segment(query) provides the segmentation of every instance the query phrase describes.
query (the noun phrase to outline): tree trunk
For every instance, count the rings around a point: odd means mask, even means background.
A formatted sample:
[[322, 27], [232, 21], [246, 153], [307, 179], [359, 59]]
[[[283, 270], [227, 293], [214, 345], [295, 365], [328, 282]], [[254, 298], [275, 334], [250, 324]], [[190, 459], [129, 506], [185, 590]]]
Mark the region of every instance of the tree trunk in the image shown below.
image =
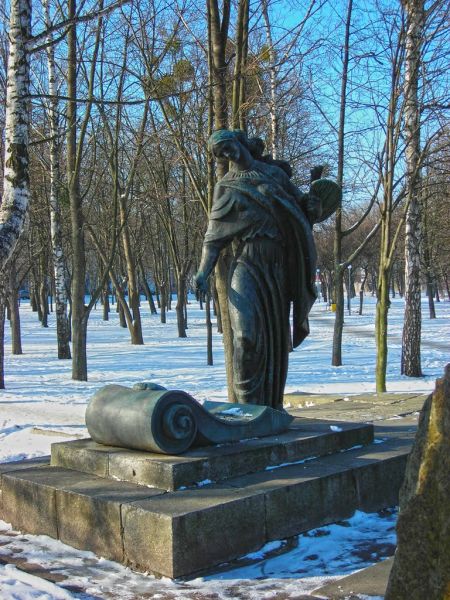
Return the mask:
[[127, 207], [122, 193], [120, 193], [120, 215], [122, 230], [122, 240], [127, 272], [128, 300], [132, 315], [131, 343], [134, 345], [144, 345], [142, 330], [142, 326], [140, 310], [139, 291], [138, 281], [136, 269], [127, 220]]
[[[49, 111], [50, 133], [50, 214], [51, 236], [53, 267], [55, 291], [56, 319], [58, 359], [71, 359], [70, 341], [70, 326], [67, 313], [67, 299], [65, 275], [66, 265], [62, 241], [62, 234], [61, 211], [59, 196], [60, 189], [59, 184], [60, 177], [59, 156], [58, 107], [54, 48], [52, 35], [48, 34], [47, 39], [48, 45], [46, 49], [48, 70], [50, 103]], [[48, 0], [44, 0], [45, 22], [48, 28], [51, 24]]]
[[166, 324], [166, 320], [167, 300], [167, 285], [168, 284], [164, 283], [160, 285], [160, 320], [162, 324]]
[[[4, 368], [4, 350], [5, 346], [4, 341], [5, 319], [5, 297], [4, 293], [3, 282], [0, 281], [0, 389], [5, 389]], [[2, 276], [0, 273], [0, 279]]]
[[186, 285], [185, 276], [183, 272], [177, 272], [177, 298], [176, 311], [177, 319], [178, 337], [183, 338], [187, 337], [186, 333], [185, 320], [184, 310], [185, 306], [185, 299]]
[[109, 297], [109, 282], [107, 281], [104, 288], [103, 297], [103, 313], [102, 317], [104, 321], [108, 321], [109, 319], [110, 306]]
[[330, 277], [321, 275], [322, 290], [322, 294], [324, 303], [328, 303], [330, 298], [329, 287], [329, 278]]
[[235, 66], [232, 90], [232, 127], [236, 129], [240, 128], [246, 130], [245, 101], [245, 71], [247, 59], [248, 39], [249, 9], [249, 0], [239, 0], [236, 28], [235, 45], [236, 52], [235, 59]]
[[30, 285], [30, 305], [33, 313], [34, 312], [38, 312], [38, 303], [36, 297], [35, 287], [33, 286], [32, 288]]
[[2, 270], [13, 252], [24, 226], [29, 200], [29, 174], [28, 135], [30, 115], [29, 94], [30, 81], [28, 44], [31, 32], [31, 0], [10, 0], [9, 52], [6, 87], [7, 91], [5, 118], [5, 153], [3, 191], [0, 213], [0, 270]]
[[376, 342], [377, 346], [376, 367], [376, 389], [377, 393], [386, 392], [386, 376], [388, 349], [387, 341], [388, 325], [388, 312], [390, 304], [389, 295], [389, 271], [385, 268], [380, 268], [378, 283], [378, 295], [376, 309]]
[[[226, 129], [228, 125], [227, 76], [227, 64], [226, 55], [231, 5], [230, 0], [224, 0], [223, 4], [222, 19], [221, 19], [217, 0], [207, 0], [210, 59], [210, 67], [212, 71], [214, 123], [215, 129]], [[222, 253], [215, 270], [217, 296], [220, 309], [226, 371], [228, 395], [229, 401], [234, 401], [232, 364], [233, 358], [233, 339], [228, 310], [228, 269], [231, 258], [231, 251], [228, 247]], [[228, 163], [224, 161], [218, 161], [216, 175], [219, 180], [225, 175], [228, 169]]]
[[346, 284], [347, 290], [347, 307], [348, 315], [351, 315], [351, 298], [353, 297], [352, 292], [352, 290], [351, 269], [347, 267], [347, 280]]
[[405, 156], [407, 170], [406, 187], [409, 204], [405, 225], [405, 307], [402, 346], [401, 373], [415, 378], [422, 375], [420, 346], [421, 342], [421, 297], [420, 274], [421, 230], [420, 169], [420, 110], [418, 98], [418, 86], [424, 23], [424, 0], [402, 0], [406, 15], [407, 24], [406, 39], [404, 93], [405, 97], [404, 120], [404, 131], [406, 143]]
[[211, 294], [209, 290], [206, 295], [205, 308], [205, 315], [207, 335], [207, 365], [212, 367], [213, 363], [212, 337], [211, 305]]
[[267, 0], [262, 0], [261, 7], [266, 35], [266, 40], [268, 48], [269, 64], [270, 90], [269, 112], [270, 116], [270, 151], [275, 160], [278, 156], [278, 132], [279, 128], [277, 91], [278, 87], [278, 72], [277, 59], [273, 43], [271, 27], [269, 18], [268, 5]]
[[[98, 19], [95, 42], [93, 49], [89, 74], [88, 91], [88, 101], [85, 105], [85, 111], [80, 125], [77, 121], [77, 47], [76, 18], [77, 13], [76, 0], [68, 0], [68, 18], [71, 23], [68, 27], [67, 40], [68, 51], [67, 72], [67, 95], [68, 99], [66, 112], [67, 132], [67, 140], [66, 163], [70, 212], [72, 251], [72, 283], [71, 287], [72, 345], [73, 354], [72, 365], [72, 378], [81, 381], [87, 381], [87, 364], [86, 341], [87, 322], [89, 317], [89, 311], [85, 304], [86, 266], [84, 227], [83, 202], [80, 185], [80, 177], [83, 147], [90, 117], [93, 97], [97, 58], [102, 28], [102, 17]], [[99, 11], [103, 6], [102, 0], [99, 0]], [[77, 143], [77, 131], [79, 127], [78, 144]]]
[[148, 284], [143, 265], [141, 260], [139, 260], [139, 268], [141, 276], [142, 282], [149, 306], [151, 314], [157, 314], [155, 303], [150, 288]]
[[436, 315], [434, 301], [434, 290], [433, 286], [432, 281], [429, 276], [429, 274], [427, 274], [427, 291], [429, 310], [429, 318], [432, 319], [436, 319]]
[[[72, 280], [71, 287], [72, 309], [72, 348], [73, 352], [72, 365], [72, 379], [82, 381], [87, 381], [86, 330], [87, 326], [85, 300], [86, 267], [85, 256], [84, 221], [80, 188], [79, 173], [77, 167], [77, 80], [77, 41], [76, 26], [74, 22], [68, 29], [67, 41], [68, 47], [67, 90], [68, 99], [67, 108], [67, 171], [71, 224], [72, 258]], [[76, 0], [68, 0], [68, 19], [76, 19]]]
[[22, 352], [20, 319], [19, 306], [19, 293], [16, 280], [16, 271], [14, 263], [13, 259], [10, 264], [9, 275], [9, 297], [10, 317], [12, 355], [21, 355]]
[[72, 363], [72, 375], [73, 379], [81, 381], [87, 381], [87, 354], [86, 350], [88, 317], [87, 315], [77, 322], [77, 326], [72, 329], [72, 336], [73, 348], [78, 350], [73, 354]]
[[360, 297], [359, 310], [359, 315], [363, 315], [363, 305], [365, 288], [366, 280], [367, 282], [368, 271], [366, 268], [364, 271], [364, 275], [363, 279], [361, 283], [360, 294], [359, 292]]
[[336, 308], [333, 339], [332, 356], [332, 366], [342, 366], [342, 337], [344, 322], [344, 298], [343, 279], [344, 273], [342, 267], [336, 263], [335, 266], [334, 282], [335, 286], [334, 297]]
[[[426, 219], [424, 219], [423, 242], [423, 257], [425, 274], [426, 284], [426, 289], [428, 300], [429, 311], [429, 315], [430, 319], [435, 319], [436, 315], [434, 301], [434, 294], [435, 288], [434, 283], [435, 279], [433, 273], [431, 262], [429, 240]], [[436, 290], [437, 292], [437, 285]]]
[[48, 307], [48, 294], [46, 268], [47, 266], [45, 253], [41, 252], [40, 261], [40, 273], [39, 296], [39, 303], [41, 307], [41, 323], [42, 327], [47, 328], [48, 326], [48, 316], [49, 312]]
[[[342, 339], [344, 320], [344, 298], [343, 281], [344, 275], [343, 271], [345, 267], [342, 263], [342, 200], [336, 210], [335, 221], [334, 264], [334, 300], [336, 307], [335, 320], [333, 338], [332, 361], [333, 366], [342, 366]], [[345, 28], [345, 34], [343, 52], [343, 61], [340, 96], [340, 108], [338, 138], [338, 158], [337, 181], [339, 186], [343, 187], [344, 158], [345, 142], [345, 124], [348, 74], [350, 39], [350, 29], [353, 3], [352, 0], [348, 0]]]

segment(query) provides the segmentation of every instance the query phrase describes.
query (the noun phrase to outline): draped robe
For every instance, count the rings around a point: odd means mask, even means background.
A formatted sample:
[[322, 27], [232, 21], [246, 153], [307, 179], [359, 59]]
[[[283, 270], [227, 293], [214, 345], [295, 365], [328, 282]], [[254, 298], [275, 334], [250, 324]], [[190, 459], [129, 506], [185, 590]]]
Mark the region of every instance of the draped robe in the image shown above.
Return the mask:
[[309, 333], [307, 316], [316, 298], [314, 279], [316, 264], [316, 254], [311, 225], [301, 207], [301, 201], [306, 195], [290, 193], [292, 188], [281, 184], [278, 177], [273, 176], [274, 168], [257, 162], [258, 167], [250, 171], [231, 171], [216, 184], [209, 223], [204, 242], [206, 248], [210, 245], [219, 250], [233, 242], [234, 259], [229, 272], [228, 289], [228, 302], [233, 338], [233, 384], [237, 402], [269, 405], [278, 409], [282, 409], [284, 386], [286, 381], [290, 341], [289, 328], [290, 305], [293, 305], [293, 320], [292, 341], [294, 347], [298, 346]]

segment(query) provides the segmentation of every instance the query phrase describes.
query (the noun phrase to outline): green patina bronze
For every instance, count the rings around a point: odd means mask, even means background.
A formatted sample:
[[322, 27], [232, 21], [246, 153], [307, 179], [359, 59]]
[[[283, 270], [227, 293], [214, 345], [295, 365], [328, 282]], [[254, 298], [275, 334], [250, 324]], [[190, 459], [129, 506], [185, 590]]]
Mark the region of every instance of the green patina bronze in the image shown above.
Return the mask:
[[100, 444], [148, 451], [166, 454], [180, 454], [186, 451], [192, 446], [229, 443], [251, 438], [278, 434], [286, 430], [294, 418], [284, 411], [278, 411], [266, 406], [250, 406], [241, 407], [232, 403], [207, 402], [202, 405], [185, 392], [168, 390], [158, 385], [147, 383], [136, 384], [133, 389], [118, 385], [108, 385], [99, 390], [90, 401], [86, 411], [86, 423], [89, 433], [93, 440]]
[[308, 314], [316, 298], [315, 286], [316, 252], [312, 229], [313, 224], [328, 218], [336, 209], [341, 199], [341, 190], [335, 182], [321, 178], [322, 167], [312, 169], [311, 185], [308, 193], [302, 193], [290, 180], [291, 169], [287, 162], [272, 159], [270, 155], [263, 156], [264, 143], [258, 138], [248, 139], [243, 131], [218, 130], [210, 137], [209, 146], [216, 158], [229, 160], [231, 167], [228, 173], [216, 184], [208, 228], [204, 240], [201, 263], [196, 278], [197, 289], [206, 290], [208, 278], [215, 266], [222, 250], [231, 243], [234, 258], [231, 264], [228, 281], [228, 304], [233, 337], [233, 388], [238, 402], [269, 406], [282, 410], [284, 389], [287, 373], [290, 341], [289, 318], [291, 307], [293, 317], [292, 342], [294, 347], [298, 346], [309, 333]]

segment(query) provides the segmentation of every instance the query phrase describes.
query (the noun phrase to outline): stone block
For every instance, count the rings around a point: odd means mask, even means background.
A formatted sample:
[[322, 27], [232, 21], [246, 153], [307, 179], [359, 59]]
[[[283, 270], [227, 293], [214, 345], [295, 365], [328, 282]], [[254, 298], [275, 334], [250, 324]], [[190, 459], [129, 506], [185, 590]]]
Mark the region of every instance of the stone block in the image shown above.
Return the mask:
[[3, 475], [12, 472], [30, 468], [32, 466], [42, 466], [49, 465], [50, 461], [50, 456], [44, 456], [42, 457], [37, 457], [30, 459], [15, 461], [4, 463], [0, 463], [0, 519], [4, 519], [3, 514], [2, 486], [2, 479]]
[[230, 480], [229, 484], [250, 493], [264, 495], [265, 504], [266, 536], [268, 541], [288, 537], [318, 526], [351, 516], [357, 507], [357, 497], [351, 468], [342, 469], [332, 464], [327, 464], [325, 458], [318, 461], [308, 461], [302, 464], [285, 467]]
[[[52, 461], [66, 461], [73, 469], [54, 466], [24, 468], [4, 467], [2, 478], [6, 520], [24, 531], [48, 534], [74, 546], [129, 565], [137, 569], [173, 578], [190, 576], [255, 550], [271, 540], [292, 536], [306, 530], [349, 517], [356, 509], [373, 510], [395, 503], [413, 433], [411, 424], [394, 422], [378, 429], [379, 444], [362, 445], [372, 440], [373, 426], [331, 423], [327, 421], [296, 420], [292, 429], [285, 434], [269, 439], [250, 440], [227, 446], [198, 448], [181, 456], [174, 457], [101, 446], [86, 440], [55, 445]], [[164, 481], [164, 490], [114, 479]], [[167, 487], [202, 481], [203, 485], [165, 493]], [[102, 472], [102, 477], [73, 468]], [[205, 481], [226, 477], [225, 481], [215, 484]], [[337, 425], [341, 430], [331, 430], [331, 425]]]
[[[56, 467], [44, 466], [9, 472], [3, 475], [2, 480], [3, 512], [3, 518], [17, 529], [34, 534], [44, 534], [58, 539], [58, 525], [56, 507], [55, 488], [62, 486], [73, 481], [75, 476], [75, 472]], [[81, 474], [86, 480], [90, 475]]]
[[190, 575], [261, 547], [265, 542], [264, 498], [262, 494], [252, 495], [239, 490], [226, 487], [216, 486], [209, 488], [182, 491], [167, 494], [163, 497], [122, 505], [122, 519], [124, 531], [124, 546], [126, 563], [135, 568], [174, 578]]
[[398, 504], [400, 487], [403, 481], [406, 465], [412, 442], [410, 432], [403, 432], [403, 437], [397, 437], [392, 439], [386, 438], [384, 443], [378, 445], [341, 453], [334, 456], [328, 457], [328, 462], [341, 469], [346, 468], [350, 461], [357, 498], [357, 507], [363, 511], [370, 512]]
[[109, 456], [116, 452], [127, 453], [127, 450], [110, 446], [103, 446], [94, 442], [89, 438], [67, 442], [61, 442], [52, 444], [51, 449], [51, 465], [77, 470], [83, 472], [94, 474], [101, 477], [108, 477]]
[[265, 493], [267, 540], [273, 540], [289, 537], [304, 531], [350, 517], [358, 506], [356, 493], [351, 471], [342, 471], [294, 481], [289, 485]]
[[88, 474], [62, 468], [49, 466], [9, 472], [3, 476], [4, 518], [16, 528], [30, 533], [48, 535], [80, 549], [92, 551], [106, 558], [119, 561], [123, 561], [122, 529], [121, 524], [121, 504], [151, 497], [165, 492], [127, 483], [111, 481]]
[[60, 540], [77, 548], [92, 551], [105, 558], [123, 562], [122, 526], [121, 521], [121, 508], [122, 504], [146, 498], [163, 493], [162, 490], [149, 489], [122, 482], [117, 482], [96, 478], [91, 480], [76, 480], [70, 484], [66, 484], [63, 489], [56, 489], [56, 508], [58, 519], [58, 535]]
[[386, 507], [397, 505], [399, 501], [399, 491], [404, 477], [408, 454], [395, 455], [390, 458], [385, 458], [382, 463], [378, 462], [373, 463], [369, 466], [358, 468], [354, 470], [354, 474], [358, 497], [358, 505], [360, 509], [366, 512], [374, 512]]
[[327, 455], [357, 445], [369, 444], [373, 439], [373, 426], [350, 423], [338, 423], [338, 432], [330, 429], [334, 424], [327, 421], [307, 419], [296, 419], [288, 431], [280, 435], [241, 441], [241, 443], [212, 447], [195, 448], [181, 456], [172, 456], [114, 448], [97, 444], [91, 440], [81, 440], [52, 445], [52, 464], [96, 474], [102, 476], [173, 491], [181, 488], [194, 486], [202, 481], [223, 482], [230, 478], [260, 471], [267, 467], [301, 460], [307, 457]]

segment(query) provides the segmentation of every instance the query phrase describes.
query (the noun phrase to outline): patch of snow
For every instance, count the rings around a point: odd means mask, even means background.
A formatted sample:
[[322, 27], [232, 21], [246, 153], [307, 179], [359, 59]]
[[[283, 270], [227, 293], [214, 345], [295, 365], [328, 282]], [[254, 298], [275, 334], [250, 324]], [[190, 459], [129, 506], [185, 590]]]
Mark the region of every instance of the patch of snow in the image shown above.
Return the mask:
[[74, 600], [75, 597], [66, 590], [50, 582], [17, 569], [14, 565], [8, 564], [4, 565], [0, 565], [0, 587], [2, 600]]
[[248, 413], [244, 411], [241, 407], [232, 407], [227, 409], [226, 409], [216, 413], [214, 413], [218, 416], [228, 416], [244, 418], [251, 418], [254, 416], [250, 413]]
[[195, 482], [197, 483], [195, 485], [198, 487], [203, 487], [213, 483], [213, 481], [209, 479], [205, 479], [199, 482]]
[[[113, 309], [107, 322], [103, 321], [101, 306], [92, 312], [88, 326], [88, 382], [80, 382], [71, 380], [71, 362], [57, 359], [55, 313], [49, 314], [49, 328], [42, 328], [28, 301], [22, 302], [20, 309], [24, 355], [11, 355], [10, 327], [5, 328], [5, 389], [0, 392], [0, 462], [49, 455], [51, 443], [88, 435], [84, 420], [87, 401], [103, 385], [114, 383], [131, 387], [135, 382], [151, 380], [169, 389], [182, 389], [198, 399], [221, 402], [228, 401], [221, 335], [213, 332], [214, 366], [206, 366], [206, 329], [204, 313], [192, 297], [188, 309], [188, 338], [178, 339], [175, 311], [168, 311], [166, 325], [161, 324], [159, 315], [151, 315], [146, 305], [141, 303], [145, 346], [131, 346], [128, 331], [120, 327], [118, 314]], [[69, 547], [44, 536], [6, 536], [7, 524], [0, 522], [0, 554], [4, 563], [17, 551], [24, 559], [68, 575], [67, 585], [80, 585], [90, 596], [105, 597], [107, 592], [126, 600], [145, 594], [175, 595], [177, 600], [192, 594], [192, 590], [222, 599], [233, 597], [232, 587], [237, 580], [247, 598], [270, 598], [278, 593], [288, 598], [318, 587], [327, 580], [337, 579], [369, 564], [358, 553], [358, 549], [375, 541], [379, 545], [395, 543], [394, 526], [396, 516], [386, 517], [357, 513], [348, 526], [337, 525], [319, 529], [322, 533], [298, 537], [298, 547], [277, 557], [269, 557], [253, 565], [235, 569], [200, 580], [199, 584], [181, 584], [135, 573], [124, 567]], [[365, 297], [364, 315], [346, 315], [343, 342], [343, 367], [333, 367], [330, 363], [334, 314], [327, 312], [325, 303], [316, 303], [310, 315], [311, 333], [301, 346], [290, 354], [286, 393], [327, 394], [342, 394], [345, 401], [355, 394], [375, 391], [375, 343], [374, 328], [375, 298]], [[394, 297], [389, 314], [389, 351], [387, 373], [387, 388], [390, 393], [408, 392], [427, 393], [433, 390], [436, 377], [442, 376], [450, 348], [450, 302], [436, 304], [437, 319], [427, 319], [427, 299], [423, 298], [422, 361], [425, 377], [418, 379], [400, 375], [401, 343], [404, 301]], [[6, 579], [16, 581], [25, 595], [25, 586], [34, 586], [29, 578], [26, 583], [2, 565], [0, 571], [2, 596]], [[39, 589], [38, 581], [34, 598], [57, 592]], [[278, 468], [304, 462], [313, 458], [268, 468]], [[69, 594], [58, 584], [56, 589]]]
[[[282, 540], [270, 542], [258, 551], [249, 554], [224, 570], [186, 582], [174, 581], [167, 578], [158, 579], [150, 575], [135, 572], [121, 565], [96, 556], [91, 552], [80, 551], [46, 536], [25, 534], [14, 536], [9, 525], [0, 520], [0, 553], [2, 560], [7, 561], [9, 556], [17, 555], [31, 563], [37, 564], [66, 578], [62, 583], [51, 584], [33, 576], [23, 575], [15, 568], [7, 578], [20, 583], [25, 594], [25, 585], [34, 586], [35, 595], [16, 596], [14, 600], [29, 600], [36, 598], [40, 600], [65, 600], [73, 598], [64, 586], [81, 588], [86, 592], [75, 597], [92, 598], [119, 598], [123, 600], [134, 600], [141, 597], [175, 597], [179, 600], [195, 597], [201, 600], [213, 597], [217, 600], [225, 600], [236, 596], [236, 590], [239, 589], [239, 596], [248, 600], [261, 600], [281, 596], [294, 599], [300, 594], [305, 594], [329, 582], [338, 580], [392, 554], [395, 538], [396, 512], [392, 510], [369, 514], [357, 511], [352, 518], [337, 524], [321, 527], [291, 539], [288, 544]], [[0, 588], [5, 579], [4, 571], [0, 566]], [[373, 555], [368, 560], [366, 550], [369, 546]], [[5, 600], [12, 600], [14, 596], [5, 596]]]
[[296, 461], [295, 461], [284, 463], [278, 465], [274, 465], [266, 467], [265, 470], [268, 471], [275, 470], [283, 467], [287, 467], [300, 464], [303, 464], [310, 461], [314, 460], [318, 458], [317, 456], [312, 456]]

